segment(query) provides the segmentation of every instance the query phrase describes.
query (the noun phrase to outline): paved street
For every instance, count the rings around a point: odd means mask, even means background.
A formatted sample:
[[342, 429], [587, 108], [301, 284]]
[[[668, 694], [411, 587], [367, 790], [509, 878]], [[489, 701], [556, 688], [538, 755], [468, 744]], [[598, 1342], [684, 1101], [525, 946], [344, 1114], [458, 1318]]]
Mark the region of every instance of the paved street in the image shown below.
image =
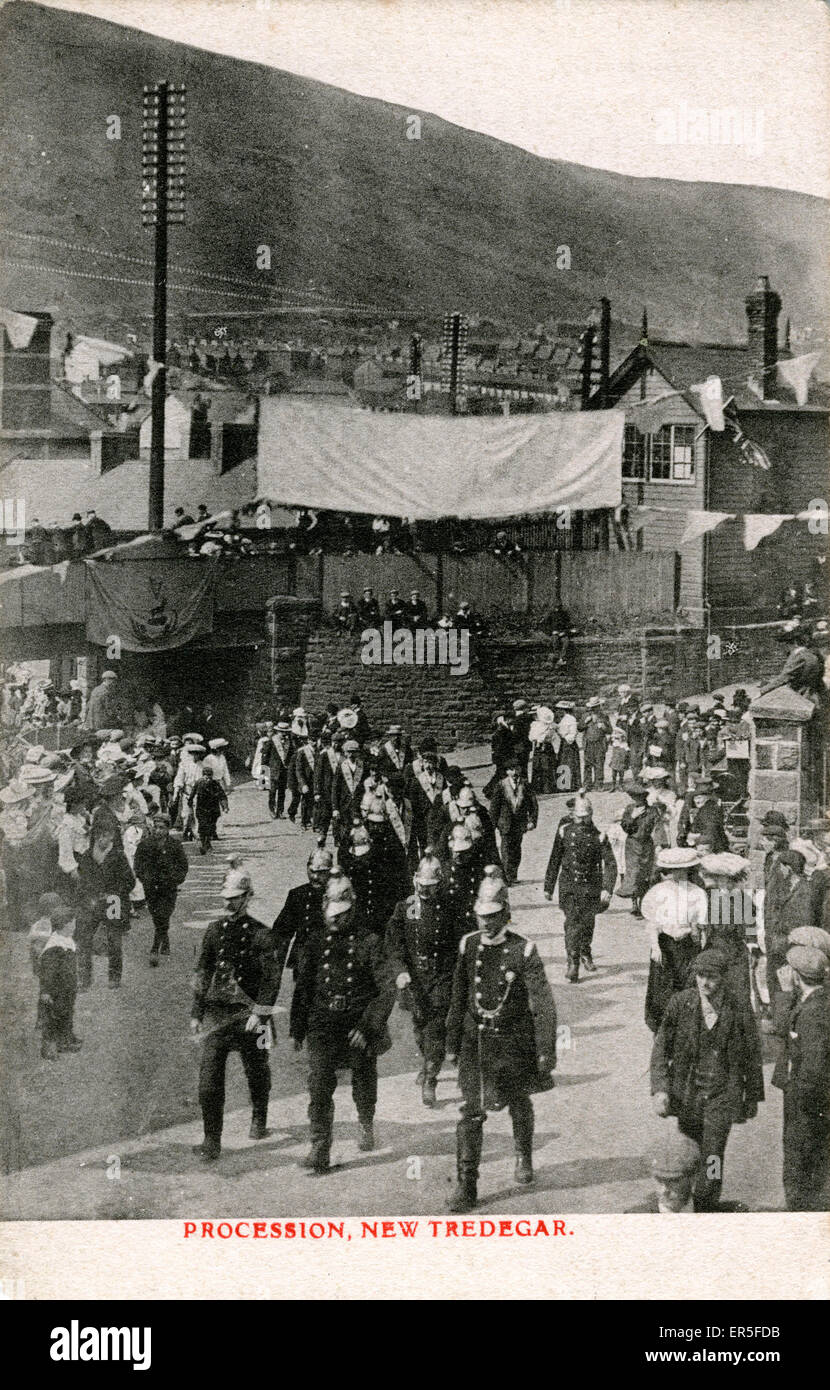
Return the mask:
[[[376, 1128], [379, 1150], [366, 1156], [357, 1151], [357, 1123], [346, 1078], [337, 1089], [333, 1173], [314, 1179], [296, 1165], [307, 1149], [305, 1059], [287, 1040], [287, 1015], [278, 1017], [268, 1138], [257, 1144], [247, 1139], [250, 1111], [239, 1057], [230, 1059], [223, 1155], [218, 1164], [204, 1169], [190, 1149], [202, 1136], [197, 1098], [198, 1050], [188, 1036], [191, 974], [205, 924], [217, 913], [225, 854], [239, 852], [253, 873], [256, 895], [250, 910], [270, 925], [290, 886], [303, 881], [312, 836], [266, 817], [264, 795], [248, 784], [234, 791], [217, 850], [204, 859], [188, 845], [192, 866], [174, 919], [171, 957], [156, 971], [147, 964], [151, 930], [145, 910], [136, 920], [126, 941], [124, 984], [119, 992], [107, 991], [105, 958], [95, 958], [95, 986], [77, 1000], [76, 1027], [84, 1049], [50, 1064], [41, 1060], [34, 1025], [35, 989], [22, 936], [3, 938], [2, 1003], [8, 1021], [3, 1104], [4, 1162], [2, 1216], [55, 1219], [441, 1213], [454, 1181], [457, 1092], [453, 1071], [443, 1069], [437, 1109], [425, 1110], [414, 1080], [418, 1062], [409, 1017], [396, 1008], [391, 1021], [393, 1049], [383, 1057]], [[634, 921], [619, 899], [598, 921], [594, 950], [598, 973], [574, 986], [566, 984], [562, 913], [543, 898], [542, 878], [564, 797], [543, 798], [539, 829], [527, 839], [520, 882], [511, 894], [515, 929], [534, 940], [548, 969], [560, 1018], [560, 1057], [555, 1090], [536, 1098], [535, 1188], [527, 1191], [512, 1184], [513, 1152], [509, 1115], [491, 1115], [487, 1120], [480, 1188], [483, 1212], [602, 1213], [626, 1211], [650, 1189], [643, 1154], [662, 1122], [651, 1116], [647, 1076], [651, 1037], [642, 1020], [648, 953], [643, 923]], [[724, 1196], [762, 1211], [783, 1209], [780, 1175], [781, 1096], [770, 1088], [757, 1120], [733, 1130], [727, 1151]], [[626, 802], [620, 793], [595, 796], [595, 819], [605, 827]], [[470, 774], [479, 786], [490, 773], [478, 766]], [[290, 977], [286, 977], [279, 1004], [290, 1002]]]

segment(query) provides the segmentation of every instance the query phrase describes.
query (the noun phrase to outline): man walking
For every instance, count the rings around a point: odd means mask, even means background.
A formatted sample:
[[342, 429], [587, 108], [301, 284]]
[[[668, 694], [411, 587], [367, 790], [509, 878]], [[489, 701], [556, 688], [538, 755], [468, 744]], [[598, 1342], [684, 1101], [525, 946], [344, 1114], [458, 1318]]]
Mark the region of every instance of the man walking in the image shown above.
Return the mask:
[[261, 756], [262, 768], [269, 768], [268, 809], [271, 816], [276, 819], [281, 817], [284, 809], [288, 780], [288, 771], [292, 753], [292, 746], [289, 721], [281, 719], [277, 722], [275, 730], [267, 742]]
[[447, 1046], [451, 1061], [458, 1057], [458, 1083], [463, 1097], [457, 1132], [457, 1186], [449, 1206], [454, 1213], [472, 1210], [478, 1201], [478, 1177], [482, 1148], [484, 1123], [488, 1110], [510, 1109], [516, 1155], [515, 1180], [524, 1187], [533, 1182], [532, 1151], [534, 1116], [531, 1093], [552, 1087], [551, 1072], [556, 1066], [556, 1010], [543, 965], [534, 944], [509, 929], [510, 909], [507, 888], [496, 872], [485, 874], [475, 906], [477, 930], [464, 937], [459, 947], [446, 1030]]
[[596, 913], [608, 908], [617, 878], [617, 868], [613, 850], [605, 833], [600, 831], [593, 822], [593, 808], [587, 797], [577, 796], [571, 813], [572, 819], [564, 818], [558, 826], [545, 876], [544, 891], [547, 900], [551, 900], [556, 883], [559, 876], [559, 903], [565, 915], [565, 940], [567, 959], [566, 979], [572, 983], [578, 982], [580, 962], [590, 974], [596, 970], [592, 954], [592, 946]]
[[317, 1175], [329, 1172], [338, 1068], [351, 1070], [352, 1092], [360, 1125], [359, 1150], [366, 1152], [375, 1148], [373, 1124], [377, 1098], [377, 1058], [392, 1045], [386, 1025], [395, 1001], [394, 983], [379, 937], [367, 932], [356, 916], [354, 892], [347, 877], [330, 877], [324, 894], [324, 931], [311, 933], [298, 947], [296, 983], [290, 1013], [290, 1034], [298, 1051], [307, 1040], [309, 1060], [309, 1117], [312, 1147], [303, 1165]]
[[250, 1137], [257, 1140], [266, 1136], [268, 1098], [271, 1084], [268, 1054], [272, 1009], [276, 998], [278, 983], [271, 932], [246, 911], [253, 887], [247, 871], [232, 867], [226, 876], [221, 892], [225, 907], [224, 915], [210, 924], [206, 930], [195, 975], [191, 1033], [203, 1045], [198, 1089], [204, 1127], [204, 1141], [193, 1149], [207, 1163], [220, 1158], [227, 1058], [233, 1050], [240, 1053], [248, 1084], [253, 1108]]
[[496, 784], [490, 804], [490, 814], [494, 827], [498, 830], [500, 838], [500, 853], [508, 886], [517, 883], [521, 859], [523, 837], [526, 833], [535, 829], [538, 819], [538, 800], [520, 770], [520, 761], [515, 753], [508, 757], [505, 776]]
[[826, 984], [827, 962], [822, 950], [800, 945], [791, 947], [786, 958], [794, 977], [795, 997], [789, 1016], [787, 1037], [772, 1078], [773, 1084], [784, 1091], [783, 1144], [783, 1180], [787, 1209], [791, 1211], [827, 1211], [830, 1197], [827, 1186], [830, 1169], [830, 1016]]
[[143, 885], [154, 932], [150, 955], [150, 966], [159, 966], [159, 955], [170, 955], [169, 926], [176, 903], [178, 889], [186, 878], [189, 866], [186, 854], [180, 842], [170, 836], [170, 816], [160, 811], [153, 814], [152, 827], [146, 830], [136, 849], [134, 864], [134, 872]]
[[457, 941], [452, 920], [440, 895], [443, 881], [442, 865], [433, 855], [421, 859], [414, 877], [415, 892], [395, 906], [387, 928], [386, 951], [402, 1007], [411, 1013], [415, 1039], [423, 1061], [416, 1080], [422, 1085], [422, 1099], [425, 1106], [432, 1107], [436, 1104], [436, 1083], [446, 1052], [446, 1018], [449, 1007], [457, 953]]
[[670, 997], [656, 1037], [651, 1058], [651, 1087], [655, 1112], [660, 1116], [676, 1115], [680, 1130], [699, 1145], [703, 1159], [695, 1190], [695, 1211], [718, 1210], [725, 1149], [732, 1124], [755, 1116], [759, 1099], [755, 1059], [748, 1046], [741, 1005], [732, 998], [724, 985], [729, 962], [718, 950], [701, 951], [692, 964], [695, 985]]

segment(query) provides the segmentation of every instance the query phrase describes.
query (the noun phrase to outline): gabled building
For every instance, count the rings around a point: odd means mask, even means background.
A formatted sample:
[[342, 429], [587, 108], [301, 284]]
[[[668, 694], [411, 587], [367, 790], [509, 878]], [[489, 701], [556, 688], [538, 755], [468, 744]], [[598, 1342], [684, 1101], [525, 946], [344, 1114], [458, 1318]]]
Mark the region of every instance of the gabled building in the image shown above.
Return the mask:
[[[623, 495], [638, 549], [676, 551], [680, 557], [679, 602], [693, 623], [704, 623], [708, 609], [725, 621], [745, 622], [772, 615], [782, 586], [790, 579], [816, 578], [817, 556], [826, 552], [826, 535], [812, 533], [805, 521], [786, 523], [752, 550], [744, 548], [745, 513], [796, 514], [827, 494], [830, 447], [828, 388], [812, 380], [805, 405], [799, 405], [792, 390], [779, 380], [776, 363], [792, 357], [788, 342], [779, 348], [778, 320], [782, 301], [763, 276], [746, 300], [747, 340], [742, 344], [676, 342], [650, 337], [645, 321], [642, 339], [609, 376], [607, 404], [627, 411], [622, 468]], [[714, 376], [720, 378], [728, 411], [748, 439], [760, 446], [770, 463], [769, 470], [753, 466], [742, 452], [731, 428], [719, 431], [708, 428], [700, 396], [692, 387]], [[736, 518], [689, 542], [681, 543], [691, 512], [736, 513]]]

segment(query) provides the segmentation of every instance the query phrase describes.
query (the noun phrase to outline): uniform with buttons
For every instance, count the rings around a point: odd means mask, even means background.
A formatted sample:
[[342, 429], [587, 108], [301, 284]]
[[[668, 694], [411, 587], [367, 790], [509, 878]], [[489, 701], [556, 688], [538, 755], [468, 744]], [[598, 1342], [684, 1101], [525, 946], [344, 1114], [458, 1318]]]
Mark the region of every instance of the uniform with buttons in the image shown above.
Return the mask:
[[264, 1029], [277, 995], [278, 982], [271, 934], [265, 925], [245, 913], [236, 918], [222, 917], [207, 927], [195, 975], [192, 1017], [204, 1025], [199, 1090], [206, 1140], [219, 1145], [222, 1132], [227, 1058], [233, 1050], [240, 1053], [251, 1096], [254, 1118], [264, 1126], [270, 1088], [270, 1073], [267, 1048], [262, 1045], [263, 1030], [245, 1031], [245, 1023], [252, 1012], [262, 1015]]
[[550, 897], [559, 878], [559, 903], [565, 915], [565, 941], [569, 967], [578, 971], [579, 960], [586, 960], [592, 964], [591, 952], [597, 912], [601, 910], [601, 892], [612, 893], [617, 879], [617, 868], [613, 850], [607, 837], [592, 821], [563, 819], [557, 829], [544, 881], [544, 893]]
[[387, 928], [386, 949], [394, 979], [404, 973], [410, 976], [409, 997], [416, 1043], [424, 1059], [425, 1074], [436, 1079], [443, 1063], [446, 1051], [445, 1032], [457, 951], [454, 921], [445, 901], [438, 897], [426, 899], [415, 893], [395, 906]]
[[[297, 944], [297, 973], [290, 1015], [290, 1034], [299, 1045], [307, 1040], [309, 1060], [309, 1116], [313, 1149], [324, 1150], [326, 1167], [332, 1134], [338, 1068], [352, 1070], [352, 1094], [361, 1126], [372, 1127], [377, 1097], [377, 1057], [392, 1046], [386, 1024], [395, 1001], [394, 983], [381, 941], [354, 916], [344, 927], [334, 930], [328, 925]], [[364, 1052], [349, 1042], [349, 1034], [357, 1028], [369, 1044]]]

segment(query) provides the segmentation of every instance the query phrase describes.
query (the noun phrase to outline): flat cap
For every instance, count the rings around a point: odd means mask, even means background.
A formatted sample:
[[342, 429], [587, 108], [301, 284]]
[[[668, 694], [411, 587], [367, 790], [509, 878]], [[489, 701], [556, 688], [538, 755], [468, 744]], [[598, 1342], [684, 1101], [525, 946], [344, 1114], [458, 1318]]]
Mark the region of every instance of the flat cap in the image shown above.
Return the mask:
[[787, 938], [789, 946], [805, 947], [822, 952], [830, 962], [830, 933], [820, 928], [810, 925], [792, 929]]
[[798, 975], [808, 984], [820, 984], [824, 981], [828, 963], [827, 958], [822, 951], [808, 946], [794, 945], [788, 950], [786, 958], [787, 962]]
[[652, 1174], [658, 1178], [680, 1178], [691, 1174], [697, 1170], [701, 1161], [701, 1151], [694, 1141], [678, 1131], [670, 1131], [668, 1135], [662, 1136], [652, 1147], [649, 1157]]
[[699, 953], [692, 962], [692, 970], [695, 975], [710, 974], [723, 976], [727, 972], [729, 962], [724, 953], [713, 948], [709, 948]]

